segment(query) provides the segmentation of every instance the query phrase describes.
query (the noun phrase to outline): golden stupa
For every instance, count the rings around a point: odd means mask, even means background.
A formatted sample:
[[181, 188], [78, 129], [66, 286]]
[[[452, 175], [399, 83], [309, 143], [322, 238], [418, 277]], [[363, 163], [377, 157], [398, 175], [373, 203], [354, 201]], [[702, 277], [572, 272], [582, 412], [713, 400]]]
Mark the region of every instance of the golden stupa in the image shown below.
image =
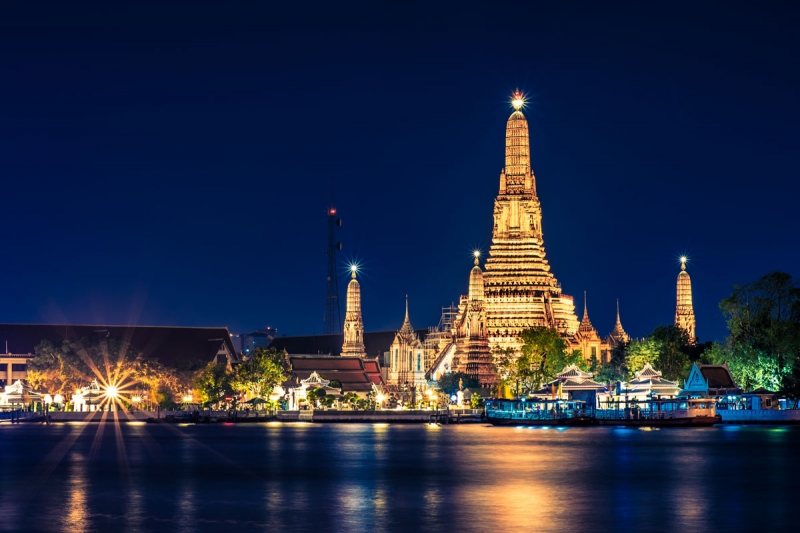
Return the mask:
[[561, 293], [560, 284], [550, 270], [543, 243], [542, 210], [536, 191], [535, 177], [530, 165], [530, 146], [527, 120], [521, 110], [525, 102], [522, 94], [516, 91], [512, 100], [514, 111], [506, 123], [505, 168], [501, 171], [499, 193], [495, 201], [492, 243], [486, 263], [484, 276], [487, 331], [491, 347], [517, 347], [519, 335], [523, 330], [538, 326], [555, 328], [563, 335], [571, 337], [578, 333], [579, 323], [575, 313], [573, 297]]

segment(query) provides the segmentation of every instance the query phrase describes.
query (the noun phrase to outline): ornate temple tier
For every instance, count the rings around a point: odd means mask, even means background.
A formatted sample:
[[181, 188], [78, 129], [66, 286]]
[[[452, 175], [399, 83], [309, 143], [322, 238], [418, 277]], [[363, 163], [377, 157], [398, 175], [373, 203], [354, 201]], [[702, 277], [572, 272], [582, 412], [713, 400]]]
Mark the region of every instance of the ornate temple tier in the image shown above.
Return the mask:
[[543, 242], [541, 205], [536, 195], [535, 178], [530, 166], [530, 152], [527, 120], [520, 110], [523, 103], [521, 95], [515, 93], [514, 104], [516, 109], [508, 119], [506, 131], [506, 167], [501, 171], [499, 193], [495, 201], [493, 237], [484, 275], [485, 285], [487, 329], [491, 346], [509, 347], [518, 345], [518, 335], [525, 329], [538, 326], [554, 327], [565, 335], [572, 336], [579, 330], [572, 297], [563, 295], [546, 259]]

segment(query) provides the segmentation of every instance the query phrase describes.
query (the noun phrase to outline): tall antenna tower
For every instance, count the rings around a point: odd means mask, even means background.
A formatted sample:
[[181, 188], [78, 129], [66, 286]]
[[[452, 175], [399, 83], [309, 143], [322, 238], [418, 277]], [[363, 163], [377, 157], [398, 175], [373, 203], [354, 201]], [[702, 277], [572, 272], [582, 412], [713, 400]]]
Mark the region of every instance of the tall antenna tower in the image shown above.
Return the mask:
[[342, 332], [337, 270], [336, 251], [342, 249], [342, 242], [336, 242], [335, 233], [336, 227], [340, 227], [342, 223], [341, 219], [337, 217], [337, 211], [333, 203], [333, 196], [332, 194], [331, 203], [327, 210], [328, 226], [328, 248], [326, 252], [327, 260], [327, 278], [323, 333], [326, 334], [338, 334]]

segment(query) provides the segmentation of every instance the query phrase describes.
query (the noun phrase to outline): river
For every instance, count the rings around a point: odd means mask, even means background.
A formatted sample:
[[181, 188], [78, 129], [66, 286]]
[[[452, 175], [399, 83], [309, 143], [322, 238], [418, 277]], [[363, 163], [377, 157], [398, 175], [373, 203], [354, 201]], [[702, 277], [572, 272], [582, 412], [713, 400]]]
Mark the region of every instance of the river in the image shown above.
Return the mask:
[[800, 427], [721, 426], [701, 429], [666, 428], [657, 431], [617, 428], [512, 428], [471, 425], [304, 424], [296, 423], [178, 426], [108, 422], [104, 424], [0, 425], [0, 531], [118, 532], [333, 531], [442, 531], [628, 532], [633, 531], [797, 531], [800, 506]]

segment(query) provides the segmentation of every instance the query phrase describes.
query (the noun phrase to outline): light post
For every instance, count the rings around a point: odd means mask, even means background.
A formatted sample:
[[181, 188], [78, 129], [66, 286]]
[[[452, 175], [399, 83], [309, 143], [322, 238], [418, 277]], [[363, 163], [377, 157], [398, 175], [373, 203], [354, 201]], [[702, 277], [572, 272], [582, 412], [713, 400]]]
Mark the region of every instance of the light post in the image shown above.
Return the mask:
[[381, 409], [381, 405], [385, 398], [383, 394], [382, 393], [378, 393], [376, 397], [377, 408], [380, 409]]

